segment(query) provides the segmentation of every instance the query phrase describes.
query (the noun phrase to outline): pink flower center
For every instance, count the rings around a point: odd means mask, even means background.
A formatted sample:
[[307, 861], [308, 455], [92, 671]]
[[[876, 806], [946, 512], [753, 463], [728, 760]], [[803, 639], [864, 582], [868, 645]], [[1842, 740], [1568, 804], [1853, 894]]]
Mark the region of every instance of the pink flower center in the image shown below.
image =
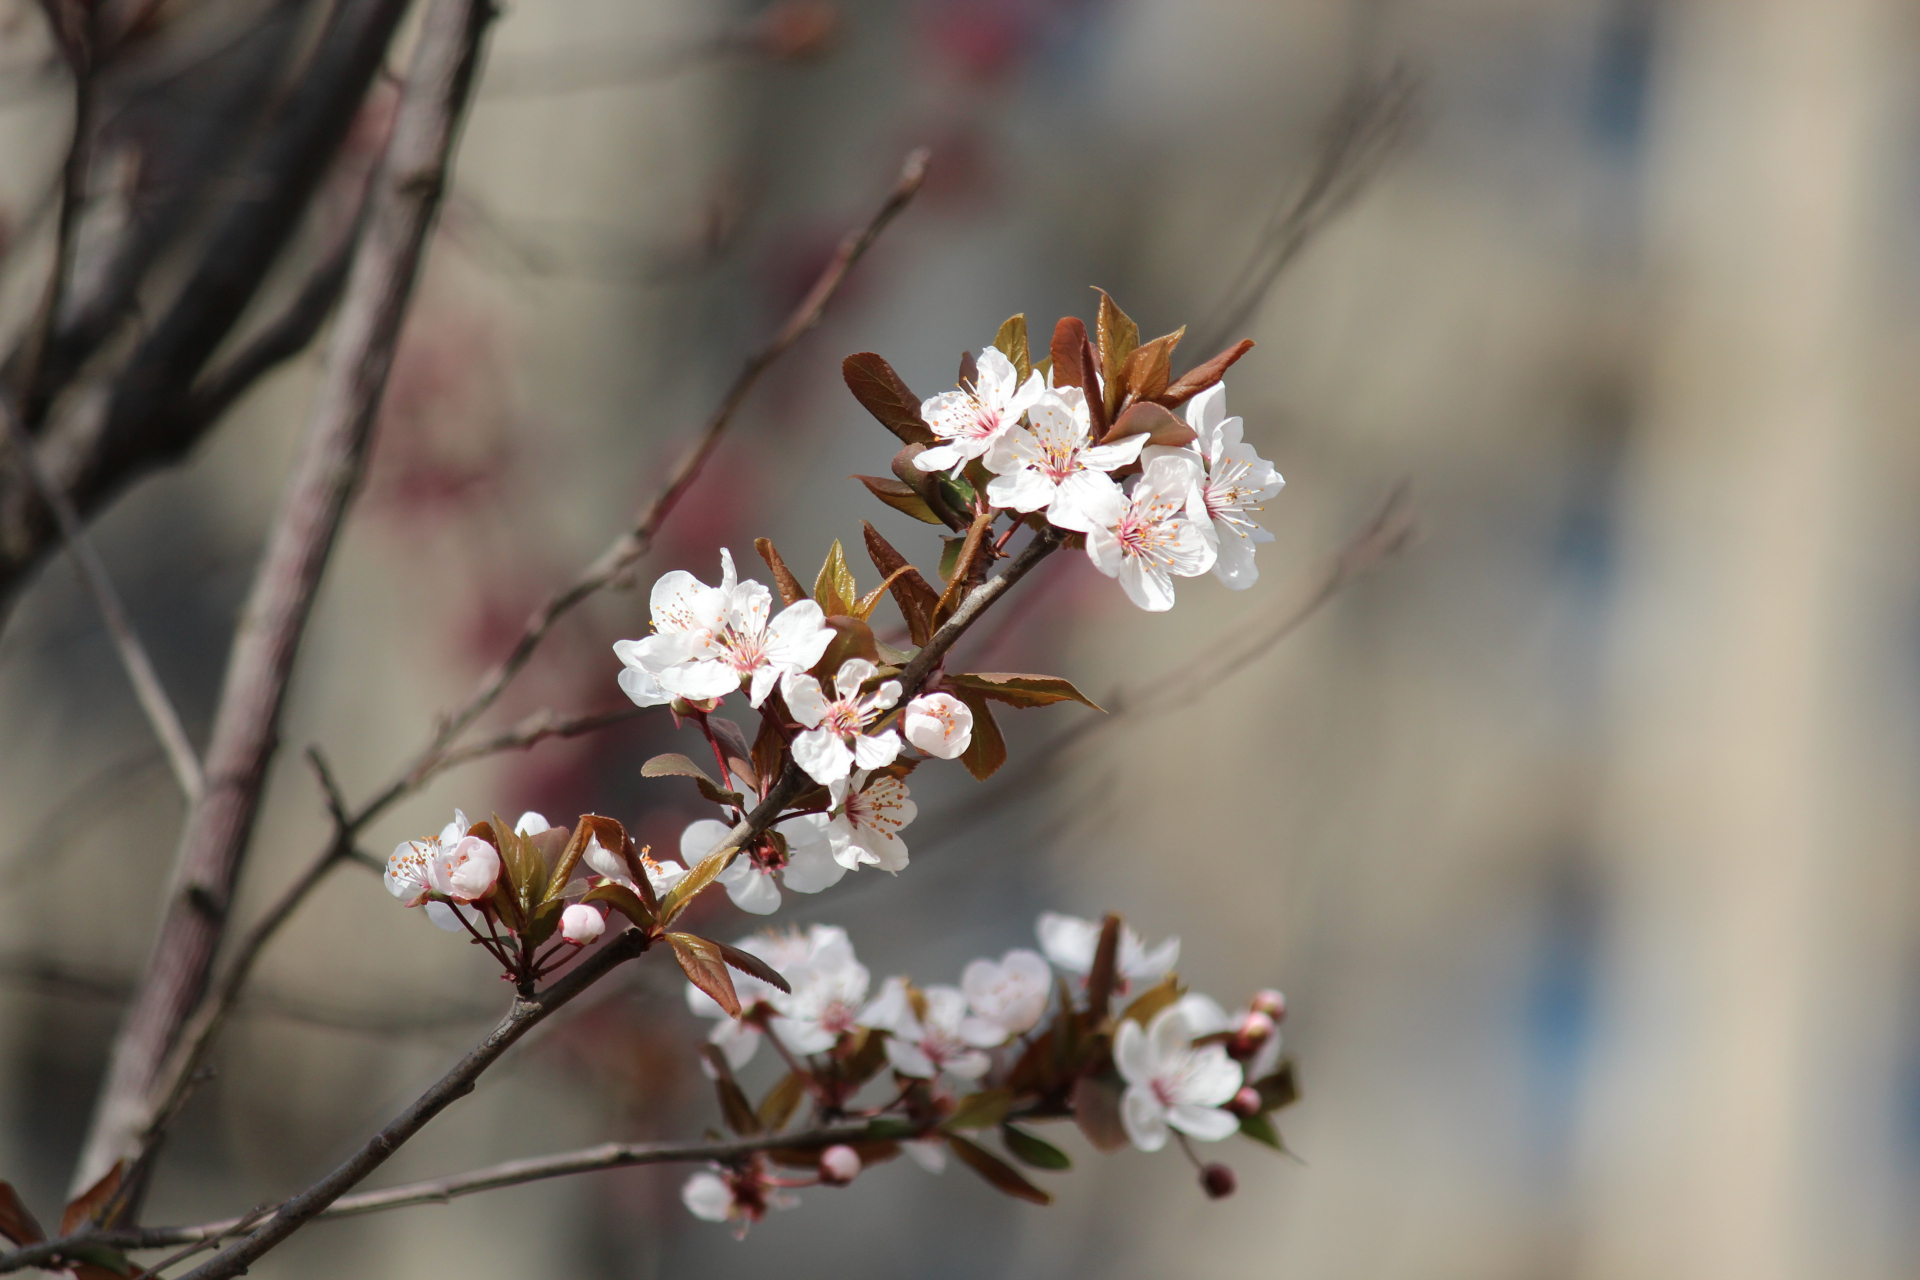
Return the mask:
[[1172, 561], [1171, 548], [1177, 537], [1170, 520], [1176, 508], [1165, 498], [1156, 496], [1144, 504], [1136, 503], [1123, 518], [1115, 533], [1123, 554], [1129, 557], [1143, 559], [1154, 564], [1166, 564]]
[[864, 726], [864, 718], [860, 705], [855, 700], [847, 699], [828, 704], [820, 726], [832, 733], [843, 738], [859, 736]]

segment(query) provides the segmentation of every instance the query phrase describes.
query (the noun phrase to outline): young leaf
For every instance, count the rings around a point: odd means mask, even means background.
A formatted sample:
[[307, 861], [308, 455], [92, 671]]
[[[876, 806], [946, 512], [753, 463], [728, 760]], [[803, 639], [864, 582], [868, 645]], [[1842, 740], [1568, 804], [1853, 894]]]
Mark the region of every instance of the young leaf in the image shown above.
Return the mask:
[[706, 771], [685, 755], [677, 753], [666, 753], [650, 759], [641, 766], [641, 775], [648, 778], [675, 776], [682, 776], [695, 779], [717, 789], [718, 785]]
[[896, 479], [917, 493], [939, 521], [956, 530], [963, 530], [969, 525], [969, 518], [951, 505], [937, 483], [938, 473], [921, 470], [914, 460], [927, 449], [925, 445], [908, 445], [897, 452], [889, 465]]
[[1158, 983], [1144, 991], [1128, 1004], [1122, 1015], [1122, 1020], [1132, 1020], [1144, 1027], [1150, 1024], [1155, 1016], [1180, 998], [1184, 992], [1175, 975], [1170, 974]]
[[[656, 923], [656, 913], [632, 890], [623, 885], [609, 881], [593, 887], [579, 900], [583, 903], [601, 901], [606, 902], [633, 923], [643, 929], [651, 929]], [[646, 883], [644, 876], [636, 883]]]
[[529, 840], [503, 821], [496, 812], [492, 817], [492, 827], [497, 839], [505, 883], [514, 902], [520, 922], [524, 924], [545, 888], [547, 876], [544, 860]]
[[774, 575], [776, 587], [782, 598], [783, 604], [789, 606], [809, 597], [768, 538], [757, 538], [753, 544]]
[[978, 383], [977, 368], [977, 361], [971, 351], [963, 350], [959, 366], [957, 385], [963, 388], [976, 388]]
[[777, 778], [786, 741], [780, 730], [781, 718], [784, 706], [776, 689], [762, 709], [762, 719], [752, 747], [752, 759], [756, 772], [763, 778]]
[[1003, 1124], [1001, 1130], [1003, 1140], [1010, 1154], [1031, 1167], [1056, 1171], [1071, 1169], [1071, 1160], [1063, 1151], [1042, 1139], [1011, 1124]]
[[862, 1028], [856, 1031], [856, 1046], [840, 1066], [839, 1077], [849, 1088], [849, 1092], [863, 1085], [887, 1065], [888, 1060], [885, 1051], [886, 1037]]
[[848, 356], [843, 362], [843, 378], [855, 398], [884, 426], [906, 444], [935, 444], [938, 438], [920, 416], [920, 400], [897, 374], [886, 360], [875, 353], [863, 352]]
[[1086, 1075], [1075, 1083], [1072, 1099], [1074, 1121], [1096, 1150], [1111, 1152], [1125, 1148], [1130, 1142], [1120, 1113], [1121, 1095], [1116, 1085], [1101, 1078]]
[[903, 566], [883, 581], [880, 585], [864, 595], [855, 605], [852, 616], [862, 621], [868, 621], [883, 595], [887, 594], [896, 580], [905, 574], [913, 571], [910, 566]]
[[1100, 361], [1090, 339], [1086, 337], [1083, 327], [1081, 357], [1082, 385], [1088, 404], [1092, 440], [1097, 443], [1103, 441], [1108, 431], [1110, 423], [1100, 379]]
[[976, 691], [960, 686], [951, 690], [973, 713], [974, 725], [971, 742], [960, 758], [974, 779], [983, 781], [991, 776], [1006, 762], [1008, 752], [1003, 737], [984, 696]]
[[983, 1148], [957, 1134], [947, 1133], [946, 1138], [955, 1155], [995, 1188], [1008, 1195], [1042, 1206], [1050, 1204], [1052, 1197], [1049, 1193], [1035, 1186], [1008, 1164]]
[[669, 923], [678, 916], [688, 902], [716, 878], [729, 864], [732, 858], [739, 852], [737, 848], [724, 848], [703, 858], [667, 894], [660, 906], [659, 917]]
[[759, 957], [726, 944], [715, 942], [721, 956], [732, 967], [768, 983], [784, 993], [791, 994], [791, 988], [787, 980], [776, 970]]
[[1127, 358], [1121, 372], [1122, 392], [1135, 402], [1155, 400], [1165, 392], [1171, 377], [1170, 369], [1172, 353], [1186, 332], [1184, 327], [1170, 334], [1164, 335], [1140, 346]]
[[45, 1239], [44, 1232], [13, 1186], [9, 1182], [0, 1181], [0, 1234], [20, 1247], [40, 1243]]
[[61, 1219], [59, 1234], [63, 1236], [71, 1235], [83, 1227], [98, 1223], [100, 1215], [114, 1199], [119, 1189], [127, 1165], [124, 1159], [115, 1164], [111, 1169], [90, 1187], [66, 1206]]
[[1082, 350], [1087, 346], [1087, 334], [1083, 322], [1076, 317], [1069, 316], [1059, 319], [1051, 338], [1049, 359], [1051, 376], [1055, 386], [1084, 386], [1081, 359]]
[[758, 787], [760, 783], [759, 773], [752, 761], [752, 750], [741, 727], [732, 720], [716, 716], [709, 716], [708, 726], [721, 744], [727, 761], [729, 772], [746, 781], [750, 786]]
[[808, 1091], [806, 1077], [789, 1070], [764, 1096], [756, 1113], [764, 1130], [777, 1133], [787, 1125]]
[[698, 778], [695, 785], [703, 797], [715, 804], [739, 808], [743, 806], [743, 796], [737, 791], [720, 788], [709, 779]]
[[942, 1127], [949, 1130], [989, 1128], [1002, 1122], [1011, 1108], [1013, 1096], [1009, 1089], [989, 1089], [966, 1095], [960, 1099], [954, 1112], [947, 1118]]
[[1221, 380], [1227, 369], [1255, 345], [1252, 340], [1243, 340], [1180, 377], [1155, 399], [1167, 407], [1176, 407]]
[[1295, 1075], [1295, 1067], [1292, 1059], [1282, 1059], [1274, 1073], [1254, 1083], [1254, 1087], [1260, 1096], [1263, 1111], [1282, 1110], [1297, 1100], [1299, 1096]]
[[811, 671], [826, 686], [842, 663], [851, 658], [863, 658], [877, 663], [878, 651], [872, 630], [868, 623], [849, 616], [829, 616], [825, 620], [827, 626], [837, 633]]
[[1239, 1131], [1243, 1135], [1283, 1153], [1286, 1149], [1270, 1117], [1264, 1113], [1257, 1113], [1253, 1115], [1241, 1117]]
[[684, 933], [668, 933], [666, 937], [683, 971], [691, 982], [710, 997], [731, 1017], [737, 1017], [741, 1009], [735, 989], [717, 944], [707, 939]]
[[1105, 382], [1105, 409], [1110, 416], [1118, 404], [1122, 391], [1121, 373], [1125, 362], [1139, 344], [1139, 330], [1137, 324], [1118, 307], [1102, 288], [1096, 326], [1100, 367]]
[[863, 534], [868, 553], [877, 570], [886, 576], [896, 603], [907, 625], [914, 646], [924, 645], [932, 630], [932, 616], [938, 604], [938, 595], [927, 582], [871, 524], [863, 521]]
[[724, 1053], [716, 1046], [709, 1044], [702, 1047], [702, 1052], [712, 1074], [724, 1121], [733, 1132], [744, 1137], [757, 1136], [762, 1130], [759, 1116], [736, 1080]]
[[968, 673], [945, 677], [946, 684], [972, 690], [984, 697], [1016, 707], [1037, 707], [1065, 701], [1076, 701], [1097, 711], [1103, 710], [1074, 687], [1069, 681], [1058, 677], [1011, 673]]
[[527, 920], [524, 936], [530, 945], [536, 948], [546, 943], [557, 930], [562, 912], [567, 904], [561, 897], [549, 897], [532, 910]]
[[1118, 975], [1118, 953], [1122, 930], [1121, 916], [1110, 912], [1105, 915], [1087, 982], [1087, 1006], [1097, 1020], [1106, 1016]]
[[1024, 384], [1028, 379], [1031, 369], [1028, 335], [1025, 314], [1021, 313], [1011, 317], [1000, 326], [993, 344], [1013, 365], [1016, 371], [1018, 384]]
[[836, 539], [832, 544], [814, 584], [813, 596], [825, 615], [853, 615], [859, 595], [853, 575], [847, 565], [842, 544]]
[[924, 498], [911, 486], [901, 480], [856, 474], [853, 478], [861, 482], [873, 496], [887, 505], [913, 518], [929, 524], [939, 525], [944, 523]]
[[1191, 444], [1198, 438], [1193, 429], [1160, 404], [1146, 400], [1134, 403], [1115, 421], [1106, 439], [1110, 442], [1135, 435], [1146, 435], [1146, 445], [1173, 447], [1183, 447]]
[[948, 575], [945, 588], [937, 602], [932, 621], [936, 629], [953, 615], [969, 590], [969, 584], [990, 534], [994, 516], [990, 510], [976, 517], [957, 556], [952, 573]]
[[942, 537], [942, 552], [937, 571], [943, 586], [953, 580], [961, 551], [965, 544], [966, 537]]

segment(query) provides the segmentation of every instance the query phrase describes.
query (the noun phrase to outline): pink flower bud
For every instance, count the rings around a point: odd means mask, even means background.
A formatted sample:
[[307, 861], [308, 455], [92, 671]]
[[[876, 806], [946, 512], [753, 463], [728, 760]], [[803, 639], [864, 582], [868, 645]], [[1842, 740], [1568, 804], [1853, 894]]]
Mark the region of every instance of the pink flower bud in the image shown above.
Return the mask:
[[1286, 1002], [1282, 993], [1272, 989], [1266, 989], [1257, 993], [1250, 1002], [1251, 1010], [1264, 1014], [1277, 1024], [1283, 1021], [1286, 1013]]
[[1213, 1199], [1220, 1199], [1233, 1195], [1237, 1188], [1237, 1178], [1231, 1168], [1223, 1164], [1213, 1163], [1205, 1166], [1201, 1172], [1200, 1181], [1207, 1195]]
[[466, 836], [435, 857], [429, 867], [429, 879], [433, 889], [459, 902], [474, 902], [490, 893], [500, 873], [501, 865], [498, 853], [491, 844], [478, 837]]
[[855, 1179], [862, 1169], [862, 1162], [855, 1149], [843, 1144], [837, 1144], [824, 1150], [819, 1157], [819, 1171], [821, 1180], [831, 1185], [846, 1185]]
[[1229, 1055], [1237, 1059], [1244, 1059], [1253, 1056], [1262, 1045], [1274, 1035], [1276, 1029], [1273, 1019], [1263, 1012], [1254, 1011], [1247, 1014], [1233, 1035], [1228, 1047]]
[[1239, 1089], [1227, 1105], [1227, 1109], [1234, 1114], [1244, 1118], [1260, 1114], [1262, 1107], [1262, 1098], [1255, 1088], [1248, 1086]]
[[561, 914], [560, 933], [564, 942], [578, 946], [584, 946], [601, 936], [605, 928], [605, 920], [599, 910], [590, 905], [581, 903], [568, 906]]

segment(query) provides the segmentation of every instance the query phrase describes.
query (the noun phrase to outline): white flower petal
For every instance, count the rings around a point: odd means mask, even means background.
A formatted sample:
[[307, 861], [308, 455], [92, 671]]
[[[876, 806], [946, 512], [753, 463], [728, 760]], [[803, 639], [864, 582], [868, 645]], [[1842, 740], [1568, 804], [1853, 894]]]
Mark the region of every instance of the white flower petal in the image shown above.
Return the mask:
[[[728, 871], [719, 878], [736, 907], [753, 914], [768, 915], [777, 911], [781, 903], [781, 894], [771, 874], [764, 871], [742, 856], [729, 866]], [[746, 873], [730, 879], [732, 873], [744, 865]]]
[[1206, 1141], [1220, 1141], [1239, 1131], [1239, 1119], [1225, 1110], [1177, 1102], [1169, 1111], [1166, 1121], [1173, 1127], [1192, 1137]]
[[830, 843], [824, 841], [791, 848], [788, 862], [781, 874], [782, 882], [787, 890], [809, 894], [819, 892], [836, 883], [845, 875], [847, 869], [834, 858]]
[[[901, 748], [900, 740], [895, 730], [889, 729], [878, 735], [861, 735], [854, 740], [852, 754], [854, 762], [862, 769], [877, 769], [892, 763], [897, 757]], [[816, 780], [820, 780], [819, 775], [814, 773]]]
[[1123, 1126], [1134, 1145], [1140, 1150], [1154, 1152], [1165, 1146], [1168, 1136], [1166, 1112], [1147, 1086], [1136, 1084], [1128, 1088], [1123, 1098], [1121, 1107]]
[[854, 760], [854, 752], [836, 735], [823, 728], [814, 728], [795, 736], [791, 749], [793, 758], [816, 782], [830, 783], [844, 779], [850, 771]]
[[1139, 1085], [1152, 1080], [1160, 1063], [1138, 1021], [1124, 1018], [1114, 1038], [1113, 1053], [1115, 1064], [1122, 1077], [1131, 1084]]

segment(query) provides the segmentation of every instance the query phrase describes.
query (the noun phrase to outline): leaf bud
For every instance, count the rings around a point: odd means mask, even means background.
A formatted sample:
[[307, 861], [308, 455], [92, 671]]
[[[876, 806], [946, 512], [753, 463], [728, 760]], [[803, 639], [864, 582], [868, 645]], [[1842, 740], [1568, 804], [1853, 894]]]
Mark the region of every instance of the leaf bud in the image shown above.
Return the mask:
[[1237, 1178], [1232, 1169], [1224, 1164], [1210, 1163], [1201, 1170], [1200, 1183], [1210, 1199], [1222, 1199], [1232, 1195], [1237, 1190]]
[[843, 1186], [852, 1182], [862, 1170], [862, 1162], [857, 1152], [849, 1145], [837, 1144], [824, 1149], [819, 1158], [819, 1174], [821, 1181], [830, 1185]]
[[1262, 1098], [1258, 1091], [1250, 1086], [1244, 1086], [1238, 1090], [1228, 1104], [1226, 1109], [1243, 1118], [1260, 1114], [1262, 1110]]
[[577, 903], [565, 908], [561, 915], [560, 933], [564, 942], [577, 946], [583, 946], [594, 941], [605, 931], [605, 920], [599, 910], [589, 904]]
[[1271, 1019], [1274, 1024], [1278, 1024], [1284, 1020], [1286, 1012], [1286, 1001], [1282, 993], [1272, 989], [1265, 989], [1255, 994], [1250, 1003], [1251, 1010], [1264, 1014]]

